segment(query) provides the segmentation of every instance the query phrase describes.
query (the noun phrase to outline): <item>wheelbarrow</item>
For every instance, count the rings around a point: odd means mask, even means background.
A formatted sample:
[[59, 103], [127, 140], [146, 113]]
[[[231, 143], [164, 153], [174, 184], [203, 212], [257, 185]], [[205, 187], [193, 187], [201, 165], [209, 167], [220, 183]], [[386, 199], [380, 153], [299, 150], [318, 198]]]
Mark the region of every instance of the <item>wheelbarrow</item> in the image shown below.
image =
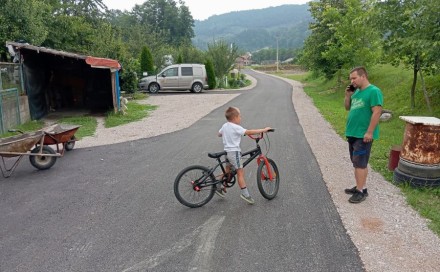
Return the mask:
[[[30, 162], [34, 167], [40, 170], [45, 170], [50, 168], [55, 164], [57, 157], [61, 157], [61, 154], [54, 151], [51, 147], [44, 145], [45, 133], [44, 131], [39, 131], [24, 133], [18, 130], [9, 130], [12, 132], [19, 132], [23, 134], [0, 139], [0, 154], [3, 164], [2, 168], [0, 164], [0, 169], [4, 177], [7, 178], [11, 176], [24, 156], [29, 156]], [[15, 160], [10, 168], [6, 166], [5, 158], [14, 158]], [[19, 157], [16, 160], [15, 157]]]
[[71, 151], [74, 147], [77, 140], [74, 135], [80, 126], [78, 125], [55, 124], [48, 127], [42, 129], [45, 135], [44, 138], [43, 145], [56, 145], [56, 149], [57, 153], [60, 153], [62, 157], [65, 151]]

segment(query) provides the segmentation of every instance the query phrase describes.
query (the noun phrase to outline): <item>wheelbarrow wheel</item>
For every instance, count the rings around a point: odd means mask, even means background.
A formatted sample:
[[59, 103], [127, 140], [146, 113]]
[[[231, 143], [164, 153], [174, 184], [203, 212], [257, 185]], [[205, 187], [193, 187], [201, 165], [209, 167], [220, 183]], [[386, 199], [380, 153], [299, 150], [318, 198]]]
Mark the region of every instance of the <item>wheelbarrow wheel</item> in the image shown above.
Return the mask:
[[72, 148], [74, 148], [76, 139], [75, 136], [72, 136], [70, 141], [69, 141], [65, 143], [65, 147], [64, 147], [66, 151], [70, 151], [74, 149]]
[[[55, 163], [57, 158], [53, 156], [35, 155], [31, 155], [30, 158], [30, 163], [36, 168], [40, 170], [45, 170], [51, 168]], [[56, 153], [51, 147], [47, 146], [43, 146], [42, 149], [42, 153], [45, 154], [56, 154]], [[34, 153], [39, 153], [40, 149], [40, 146], [36, 146], [31, 152], [31, 153], [36, 154]]]

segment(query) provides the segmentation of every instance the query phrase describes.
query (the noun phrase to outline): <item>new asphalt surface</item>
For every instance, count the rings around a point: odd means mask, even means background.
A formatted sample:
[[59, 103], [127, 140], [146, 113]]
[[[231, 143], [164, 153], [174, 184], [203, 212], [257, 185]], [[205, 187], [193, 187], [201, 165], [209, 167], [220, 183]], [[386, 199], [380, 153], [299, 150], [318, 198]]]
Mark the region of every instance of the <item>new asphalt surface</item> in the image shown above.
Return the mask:
[[[156, 137], [118, 144], [74, 150], [68, 153], [47, 171], [37, 171], [26, 161], [22, 162], [12, 177], [0, 180], [0, 271], [364, 271], [358, 252], [346, 232], [322, 178], [318, 165], [305, 138], [292, 104], [292, 87], [287, 83], [271, 77], [254, 73], [259, 85], [252, 90], [243, 91], [241, 95], [215, 110], [188, 128]], [[256, 205], [248, 205], [240, 199], [238, 185], [229, 189], [224, 200], [216, 197], [202, 208], [190, 209], [180, 204], [173, 195], [173, 182], [179, 171], [189, 165], [198, 164], [209, 166], [215, 162], [207, 157], [208, 152], [222, 151], [221, 139], [215, 134], [225, 121], [224, 112], [227, 106], [238, 106], [242, 111], [242, 126], [249, 129], [270, 126], [277, 129], [270, 136], [270, 148], [268, 156], [276, 162], [280, 171], [281, 185], [277, 198], [268, 202], [259, 193], [256, 184], [256, 163], [251, 163], [245, 170], [248, 187], [256, 201]], [[254, 142], [248, 138], [242, 138], [242, 151], [253, 148]]]

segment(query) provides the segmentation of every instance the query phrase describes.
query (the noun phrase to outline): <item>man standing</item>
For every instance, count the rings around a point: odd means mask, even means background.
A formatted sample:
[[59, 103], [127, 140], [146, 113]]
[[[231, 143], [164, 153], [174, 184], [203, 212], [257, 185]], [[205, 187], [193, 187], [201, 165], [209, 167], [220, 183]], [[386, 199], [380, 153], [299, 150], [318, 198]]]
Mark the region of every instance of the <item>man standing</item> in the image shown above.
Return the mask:
[[349, 145], [350, 158], [353, 164], [356, 186], [352, 188], [345, 189], [345, 193], [353, 195], [348, 200], [352, 203], [359, 203], [365, 200], [368, 195], [366, 183], [368, 172], [367, 167], [370, 155], [371, 147], [374, 140], [378, 139], [379, 135], [379, 128], [378, 124], [382, 112], [383, 100], [383, 96], [381, 90], [377, 87], [369, 83], [367, 71], [364, 67], [356, 67], [350, 73], [350, 77], [351, 85], [346, 87], [345, 94], [345, 107], [349, 112], [346, 127], [346, 135]]

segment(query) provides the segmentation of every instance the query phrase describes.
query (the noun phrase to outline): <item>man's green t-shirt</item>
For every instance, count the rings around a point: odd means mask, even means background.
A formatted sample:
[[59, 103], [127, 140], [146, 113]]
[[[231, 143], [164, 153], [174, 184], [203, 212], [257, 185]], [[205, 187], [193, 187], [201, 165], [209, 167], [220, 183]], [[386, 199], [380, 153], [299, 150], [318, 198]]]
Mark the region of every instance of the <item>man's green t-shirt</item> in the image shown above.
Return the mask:
[[[351, 97], [351, 107], [349, 112], [347, 121], [346, 126], [346, 136], [348, 137], [363, 138], [365, 133], [366, 133], [371, 120], [372, 112], [372, 107], [377, 106], [383, 106], [383, 96], [381, 90], [377, 87], [371, 84], [363, 90], [357, 89]], [[373, 139], [379, 139], [379, 125], [377, 125], [373, 133]]]

